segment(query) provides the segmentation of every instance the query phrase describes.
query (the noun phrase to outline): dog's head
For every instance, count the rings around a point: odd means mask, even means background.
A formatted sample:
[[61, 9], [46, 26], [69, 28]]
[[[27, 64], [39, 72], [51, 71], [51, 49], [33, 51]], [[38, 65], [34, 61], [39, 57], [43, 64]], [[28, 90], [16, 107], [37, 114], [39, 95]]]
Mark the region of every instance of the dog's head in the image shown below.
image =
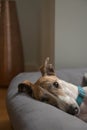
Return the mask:
[[23, 83], [19, 84], [18, 89], [19, 92], [24, 92], [28, 94], [34, 98], [41, 101], [46, 102], [49, 104], [50, 104], [57, 107], [58, 108], [59, 108], [64, 111], [73, 115], [77, 115], [79, 112], [79, 107], [75, 100], [69, 93], [71, 93], [70, 89], [68, 89], [66, 85], [62, 84], [62, 80], [59, 79], [56, 75], [53, 67], [52, 64], [49, 64], [49, 59], [48, 57], [45, 61], [44, 65], [42, 66], [41, 66], [40, 70], [42, 74], [42, 75], [33, 85], [32, 83], [28, 81], [24, 81]]

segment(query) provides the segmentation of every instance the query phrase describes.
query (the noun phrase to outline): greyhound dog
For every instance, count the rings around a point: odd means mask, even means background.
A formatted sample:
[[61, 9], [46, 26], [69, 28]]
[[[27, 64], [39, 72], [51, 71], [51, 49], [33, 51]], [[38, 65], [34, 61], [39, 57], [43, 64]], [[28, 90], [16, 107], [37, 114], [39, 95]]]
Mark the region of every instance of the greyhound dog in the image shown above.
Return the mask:
[[83, 87], [83, 89], [81, 86], [77, 86], [62, 80], [56, 76], [55, 72], [53, 68], [52, 64], [49, 64], [49, 58], [46, 58], [44, 65], [41, 66], [40, 70], [42, 74], [42, 75], [34, 84], [29, 81], [25, 80], [24, 82], [19, 84], [18, 87], [18, 92], [23, 92], [28, 94], [35, 99], [40, 101], [45, 102], [54, 106], [55, 106], [60, 109], [64, 111], [81, 119], [86, 122], [87, 122], [87, 87]]

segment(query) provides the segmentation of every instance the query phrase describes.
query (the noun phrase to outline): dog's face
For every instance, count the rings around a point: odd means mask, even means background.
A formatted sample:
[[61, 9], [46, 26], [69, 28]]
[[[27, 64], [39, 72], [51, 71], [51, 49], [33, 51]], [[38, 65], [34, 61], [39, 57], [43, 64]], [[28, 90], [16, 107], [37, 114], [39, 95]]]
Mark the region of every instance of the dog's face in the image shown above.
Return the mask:
[[[71, 93], [72, 93], [70, 89], [68, 89], [66, 85], [62, 84], [62, 81], [56, 76], [53, 68], [51, 64], [48, 64], [48, 58], [45, 62], [45, 65], [41, 67], [41, 69], [42, 77], [41, 77], [37, 80], [35, 84], [33, 84], [28, 81], [26, 81], [20, 85], [19, 84], [19, 90], [22, 91], [25, 91], [30, 94], [36, 99], [44, 102], [48, 102], [47, 103], [57, 107], [58, 108], [59, 108], [64, 111], [73, 115], [77, 115], [79, 112], [79, 107], [75, 100], [70, 94]], [[29, 90], [27, 89], [28, 87], [29, 89]], [[22, 88], [21, 90], [20, 89], [21, 88]], [[22, 89], [24, 88], [24, 90]]]
[[[68, 89], [66, 85], [64, 87], [64, 83], [62, 83], [62, 82], [59, 78], [54, 75], [49, 76], [48, 75], [41, 77], [35, 84], [36, 86], [40, 86], [39, 87], [44, 89], [48, 92], [50, 92], [46, 95], [47, 94], [43, 92], [43, 93], [40, 98], [40, 100], [44, 101], [57, 107], [64, 111], [73, 115], [77, 115], [79, 112], [79, 107], [76, 101], [72, 96], [71, 93], [73, 92], [69, 89]], [[53, 95], [55, 97], [49, 97], [49, 93]], [[55, 100], [55, 102], [50, 101], [54, 98]]]

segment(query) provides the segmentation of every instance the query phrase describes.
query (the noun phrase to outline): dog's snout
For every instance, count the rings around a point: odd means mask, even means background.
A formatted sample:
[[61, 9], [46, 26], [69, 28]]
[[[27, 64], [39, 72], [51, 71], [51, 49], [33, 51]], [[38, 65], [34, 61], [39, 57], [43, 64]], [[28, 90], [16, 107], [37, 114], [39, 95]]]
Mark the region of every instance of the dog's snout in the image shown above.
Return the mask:
[[76, 106], [71, 105], [68, 110], [68, 113], [72, 115], [77, 115], [79, 111], [78, 107]]

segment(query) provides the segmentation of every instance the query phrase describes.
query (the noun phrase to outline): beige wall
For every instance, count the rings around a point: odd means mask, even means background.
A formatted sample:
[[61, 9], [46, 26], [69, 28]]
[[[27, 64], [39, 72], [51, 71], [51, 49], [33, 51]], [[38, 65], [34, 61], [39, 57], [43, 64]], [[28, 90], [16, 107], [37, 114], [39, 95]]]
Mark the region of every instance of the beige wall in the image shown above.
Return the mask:
[[33, 70], [38, 68], [39, 70], [39, 67], [48, 55], [49, 56], [50, 56], [51, 61], [54, 62], [54, 28], [54, 14], [55, 10], [54, 8], [55, 4], [54, 0], [16, 0], [17, 4], [17, 7], [19, 20], [22, 36], [23, 46], [24, 52], [25, 68], [26, 70], [30, 70], [33, 69]]
[[[60, 68], [83, 67], [87, 67], [87, 59], [86, 61], [87, 54], [87, 1], [85, 0], [55, 0], [55, 64], [56, 68]], [[40, 15], [41, 15], [39, 11], [40, 9], [40, 5], [41, 0], [16, 0], [17, 4], [18, 13], [21, 31], [22, 33], [22, 37], [24, 54], [25, 66], [26, 69], [30, 67], [30, 66], [39, 67], [39, 63], [38, 65], [41, 55], [41, 38], [40, 40], [41, 35], [40, 28], [41, 30]], [[42, 58], [44, 55], [44, 51], [42, 51], [43, 53]]]
[[56, 68], [60, 68], [83, 67], [87, 67], [87, 0], [55, 0], [55, 62]]
[[39, 3], [40, 5], [40, 0], [16, 0], [18, 14], [19, 20], [21, 31], [22, 38], [23, 44], [24, 55], [25, 67], [27, 69], [32, 67], [30, 66], [37, 68], [38, 66], [39, 54], [40, 56], [39, 52], [40, 53], [39, 49], [40, 45], [39, 46], [40, 42], [40, 37], [39, 39], [40, 31], [39, 33], [40, 29], [40, 14], [39, 10], [40, 8]]

